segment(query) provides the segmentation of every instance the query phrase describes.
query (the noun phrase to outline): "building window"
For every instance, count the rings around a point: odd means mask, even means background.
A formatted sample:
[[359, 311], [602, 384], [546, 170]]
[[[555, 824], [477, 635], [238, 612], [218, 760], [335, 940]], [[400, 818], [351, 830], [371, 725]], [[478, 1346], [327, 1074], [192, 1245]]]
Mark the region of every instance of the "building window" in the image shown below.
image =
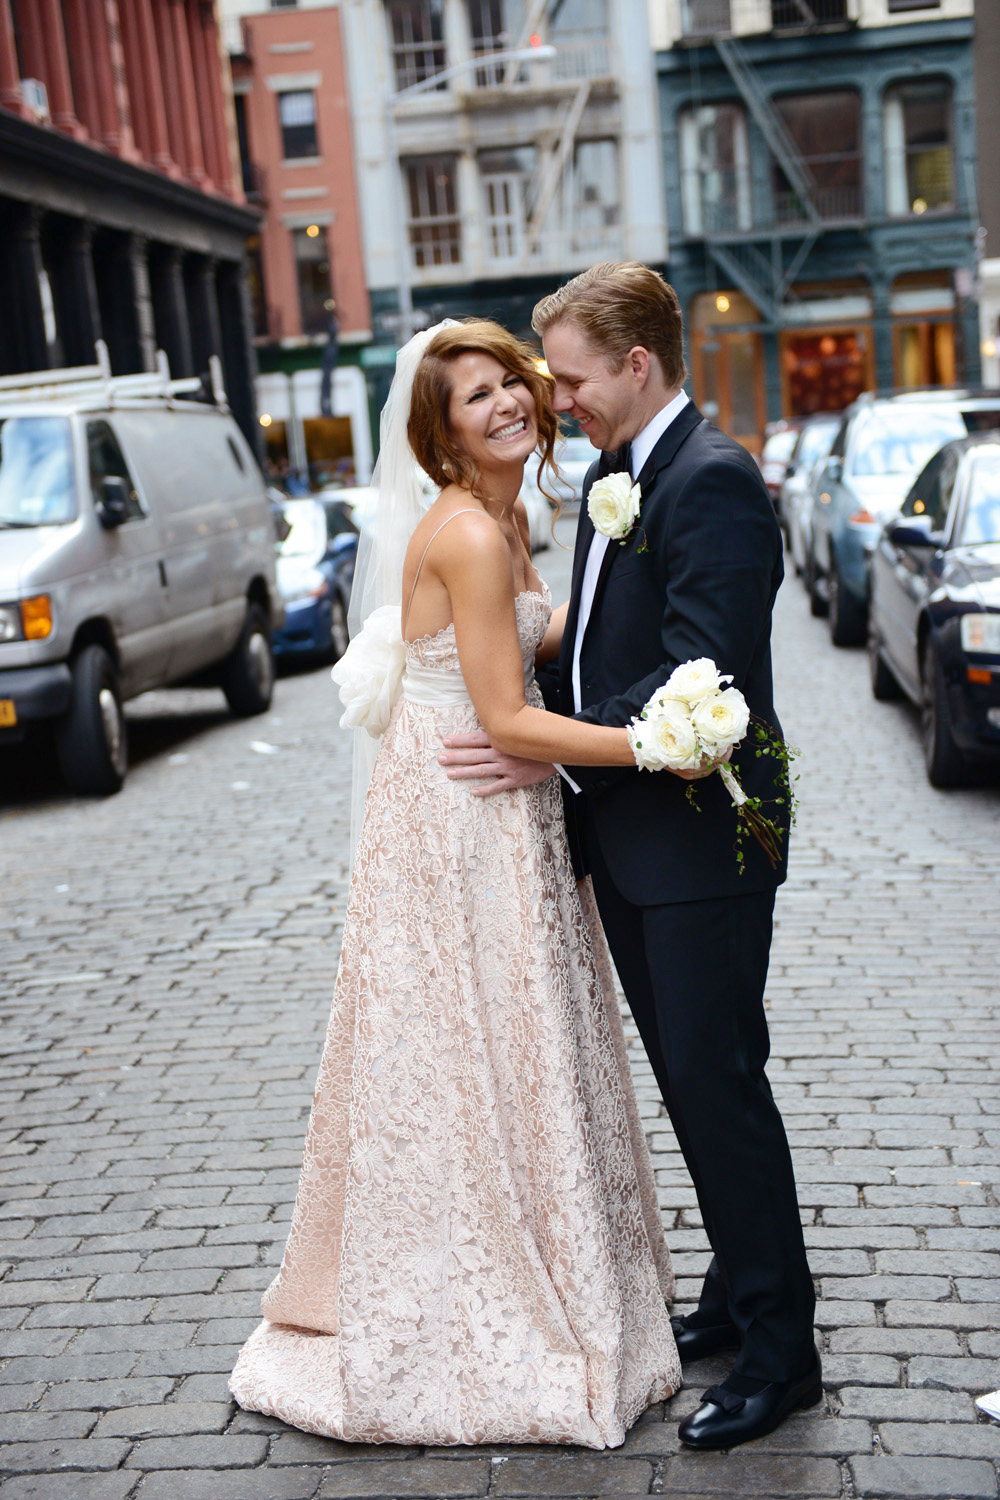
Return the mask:
[[409, 235], [414, 264], [418, 269], [459, 264], [461, 260], [461, 233], [457, 207], [456, 176], [456, 160], [452, 157], [434, 157], [404, 162], [409, 213]]
[[576, 145], [573, 156], [573, 184], [572, 251], [576, 254], [618, 254], [620, 246], [620, 179], [617, 142], [613, 140], [582, 141]]
[[886, 210], [891, 215], [922, 214], [929, 210], [951, 208], [954, 203], [954, 156], [951, 125], [952, 89], [947, 80], [930, 80], [895, 85], [885, 95], [884, 126], [886, 170]]
[[316, 123], [315, 93], [311, 90], [296, 90], [278, 94], [279, 118], [281, 127], [283, 155], [286, 160], [318, 157], [319, 151]]
[[427, 80], [443, 70], [446, 65], [443, 25], [442, 0], [387, 0], [396, 90], [401, 90]]
[[888, 9], [889, 13], [928, 9], [940, 9], [940, 0], [888, 0]]
[[849, 18], [847, 0], [771, 0], [771, 17], [773, 30], [814, 30], [817, 23], [821, 25], [847, 22]]
[[[512, 45], [512, 40], [505, 26], [504, 0], [468, 0], [469, 25], [473, 52], [476, 57], [488, 57], [492, 53], [505, 50]], [[487, 63], [484, 67], [477, 69], [475, 76], [478, 87], [495, 87], [502, 84], [508, 63], [494, 65]]]
[[691, 236], [749, 230], [752, 224], [748, 140], [745, 112], [740, 105], [726, 104], [686, 110], [680, 115], [680, 176], [685, 230]]
[[[774, 103], [814, 184], [813, 201], [820, 218], [828, 220], [855, 219], [862, 215], [862, 166], [860, 136], [860, 98], [855, 90], [791, 96], [776, 99]], [[776, 218], [778, 223], [801, 222], [806, 216], [803, 201], [775, 161], [773, 185]]]
[[525, 230], [530, 215], [529, 196], [535, 165], [535, 150], [531, 146], [507, 151], [482, 152], [478, 159], [484, 199], [486, 251], [488, 258], [495, 261], [515, 261], [521, 259], [525, 250]]
[[321, 226], [312, 225], [292, 232], [299, 293], [301, 329], [304, 335], [315, 335], [327, 333], [332, 300], [330, 260], [326, 232]]

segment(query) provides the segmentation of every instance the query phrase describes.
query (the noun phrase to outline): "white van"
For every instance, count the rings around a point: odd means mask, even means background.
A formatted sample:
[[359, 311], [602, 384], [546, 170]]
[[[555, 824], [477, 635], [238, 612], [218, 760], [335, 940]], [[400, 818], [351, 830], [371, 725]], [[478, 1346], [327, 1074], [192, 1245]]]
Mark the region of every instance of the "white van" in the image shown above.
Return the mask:
[[269, 708], [274, 679], [270, 632], [284, 618], [275, 578], [275, 540], [264, 483], [256, 459], [226, 407], [217, 368], [213, 371], [216, 403], [187, 399], [201, 389], [198, 380], [172, 381], [162, 354], [157, 374], [112, 378], [104, 345], [98, 345], [98, 366], [0, 378], [0, 745], [22, 738], [30, 725], [51, 723], [60, 767], [71, 790], [107, 795], [120, 789], [128, 762], [123, 702], [151, 688], [197, 679], [217, 681], [236, 715], [259, 714]]

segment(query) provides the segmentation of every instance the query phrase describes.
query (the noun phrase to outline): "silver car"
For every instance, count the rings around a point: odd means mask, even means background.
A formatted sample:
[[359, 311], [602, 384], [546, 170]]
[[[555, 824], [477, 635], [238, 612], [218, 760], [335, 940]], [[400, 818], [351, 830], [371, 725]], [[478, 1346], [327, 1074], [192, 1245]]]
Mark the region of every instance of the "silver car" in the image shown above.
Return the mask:
[[270, 635], [283, 613], [275, 582], [274, 536], [264, 484], [254, 456], [228, 410], [176, 397], [184, 383], [143, 376], [114, 379], [88, 369], [0, 380], [0, 745], [19, 741], [32, 726], [50, 726], [64, 779], [73, 791], [106, 795], [120, 789], [128, 762], [123, 703], [142, 691], [195, 678], [218, 682], [236, 715], [260, 714], [269, 707], [274, 677]]

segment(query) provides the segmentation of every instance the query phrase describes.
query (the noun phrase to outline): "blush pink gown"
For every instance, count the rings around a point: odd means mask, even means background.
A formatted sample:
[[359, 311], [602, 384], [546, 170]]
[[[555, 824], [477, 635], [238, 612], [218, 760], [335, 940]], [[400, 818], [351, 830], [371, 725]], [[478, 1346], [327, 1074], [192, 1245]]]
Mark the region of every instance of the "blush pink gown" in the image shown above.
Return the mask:
[[[557, 780], [480, 800], [436, 762], [443, 735], [480, 727], [460, 674], [453, 627], [408, 645], [403, 692], [380, 746], [352, 881], [331, 1018], [318, 1078], [292, 1226], [279, 1273], [262, 1300], [264, 1319], [240, 1353], [230, 1387], [242, 1408], [274, 1415], [301, 1429], [350, 1441], [416, 1444], [562, 1443], [615, 1447], [642, 1410], [680, 1388], [680, 1371], [666, 1304], [673, 1281], [650, 1162], [633, 1092], [610, 966], [588, 884], [579, 892], [570, 867]], [[549, 596], [525, 591], [516, 600], [528, 700], [541, 704], [531, 665], [549, 618]]]

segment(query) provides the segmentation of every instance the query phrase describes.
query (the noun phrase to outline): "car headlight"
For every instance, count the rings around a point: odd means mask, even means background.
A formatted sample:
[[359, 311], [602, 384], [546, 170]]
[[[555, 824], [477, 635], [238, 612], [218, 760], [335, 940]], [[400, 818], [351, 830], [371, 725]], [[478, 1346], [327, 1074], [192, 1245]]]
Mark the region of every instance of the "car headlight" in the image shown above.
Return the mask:
[[285, 602], [291, 604], [301, 602], [311, 598], [316, 599], [324, 597], [329, 591], [329, 585], [324, 575], [320, 570], [311, 568], [303, 571], [283, 585], [282, 591]]
[[978, 614], [968, 613], [961, 616], [961, 644], [964, 651], [969, 652], [1000, 655], [1000, 614]]
[[20, 606], [14, 602], [9, 604], [0, 604], [0, 643], [6, 643], [23, 639], [23, 632]]

